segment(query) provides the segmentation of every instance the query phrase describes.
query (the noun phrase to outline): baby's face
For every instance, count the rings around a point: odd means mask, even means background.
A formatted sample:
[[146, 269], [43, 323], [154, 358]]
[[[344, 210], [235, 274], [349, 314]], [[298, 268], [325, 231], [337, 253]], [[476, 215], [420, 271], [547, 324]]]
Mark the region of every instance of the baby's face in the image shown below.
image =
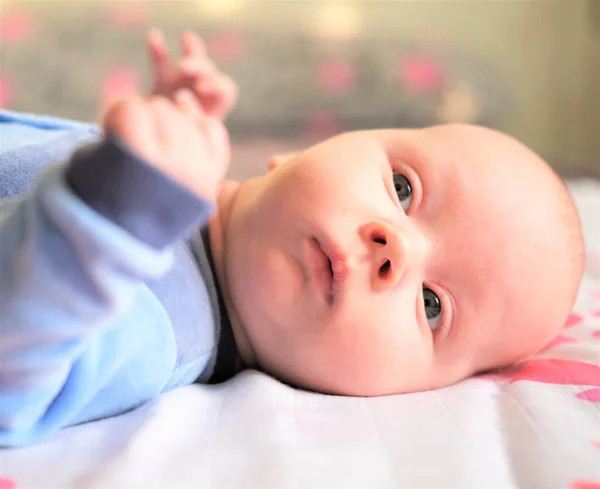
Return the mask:
[[231, 204], [225, 231], [225, 276], [232, 303], [243, 324], [246, 356], [252, 357], [261, 368], [286, 381], [308, 389], [344, 395], [378, 395], [430, 389], [448, 385], [474, 373], [514, 361], [544, 346], [559, 331], [573, 302], [573, 285], [566, 278], [569, 268], [558, 258], [568, 253], [557, 218], [556, 188], [545, 165], [519, 143], [491, 131], [467, 126], [447, 126], [421, 130], [383, 130], [344, 134], [307, 150], [264, 176], [241, 184]]

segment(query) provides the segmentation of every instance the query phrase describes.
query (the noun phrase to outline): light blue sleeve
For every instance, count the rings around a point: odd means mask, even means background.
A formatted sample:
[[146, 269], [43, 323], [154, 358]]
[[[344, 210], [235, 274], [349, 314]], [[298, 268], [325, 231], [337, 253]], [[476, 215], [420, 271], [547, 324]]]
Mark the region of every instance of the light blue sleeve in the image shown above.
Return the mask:
[[19, 199], [14, 199], [0, 206], [0, 446], [16, 446], [28, 444], [75, 422], [84, 421], [86, 411], [93, 417], [109, 416], [135, 407], [159, 394], [167, 383], [175, 362], [176, 347], [169, 319], [159, 302], [143, 284], [143, 280], [160, 276], [168, 270], [172, 257], [168, 247], [162, 250], [147, 245], [92, 209], [76, 196], [65, 182], [65, 167], [55, 166], [44, 173], [31, 193]]

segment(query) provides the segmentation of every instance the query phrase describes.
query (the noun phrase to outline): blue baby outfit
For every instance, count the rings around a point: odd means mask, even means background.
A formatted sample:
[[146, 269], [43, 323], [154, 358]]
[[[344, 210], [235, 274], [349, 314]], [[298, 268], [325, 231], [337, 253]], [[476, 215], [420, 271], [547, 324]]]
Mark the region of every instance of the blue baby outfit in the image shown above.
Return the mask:
[[147, 165], [115, 137], [102, 138], [97, 126], [56, 119], [0, 111], [0, 446], [28, 445], [66, 426], [119, 414], [134, 408], [168, 390], [190, 383], [222, 381], [233, 375], [237, 356], [230, 325], [220, 296], [213, 267], [206, 222], [213, 206]]

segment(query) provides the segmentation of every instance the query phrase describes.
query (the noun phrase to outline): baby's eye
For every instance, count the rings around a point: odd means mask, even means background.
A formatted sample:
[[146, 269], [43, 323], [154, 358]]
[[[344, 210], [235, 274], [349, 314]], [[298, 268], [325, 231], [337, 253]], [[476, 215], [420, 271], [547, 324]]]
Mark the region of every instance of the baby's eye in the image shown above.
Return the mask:
[[427, 319], [432, 330], [436, 331], [438, 327], [441, 314], [441, 302], [438, 296], [429, 288], [423, 287], [423, 292], [424, 306], [426, 314]]
[[410, 205], [412, 198], [412, 187], [409, 181], [405, 176], [398, 174], [394, 174], [393, 177], [394, 187], [400, 202], [405, 212], [407, 212], [410, 207]]

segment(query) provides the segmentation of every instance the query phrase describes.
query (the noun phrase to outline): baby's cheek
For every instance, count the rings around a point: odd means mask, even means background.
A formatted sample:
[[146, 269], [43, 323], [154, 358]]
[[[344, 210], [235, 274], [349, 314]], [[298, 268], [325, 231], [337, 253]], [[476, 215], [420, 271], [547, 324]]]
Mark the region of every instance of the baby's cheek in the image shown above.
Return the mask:
[[413, 372], [418, 368], [424, 368], [429, 362], [430, 351], [427, 339], [422, 337], [421, 330], [413, 318], [407, 317], [403, 319], [395, 314], [380, 309], [379, 313], [372, 312], [353, 322], [353, 327], [344, 331], [346, 341], [353, 344], [356, 350], [360, 351], [365, 368], [371, 368], [375, 370], [392, 368], [400, 373], [409, 370]]

